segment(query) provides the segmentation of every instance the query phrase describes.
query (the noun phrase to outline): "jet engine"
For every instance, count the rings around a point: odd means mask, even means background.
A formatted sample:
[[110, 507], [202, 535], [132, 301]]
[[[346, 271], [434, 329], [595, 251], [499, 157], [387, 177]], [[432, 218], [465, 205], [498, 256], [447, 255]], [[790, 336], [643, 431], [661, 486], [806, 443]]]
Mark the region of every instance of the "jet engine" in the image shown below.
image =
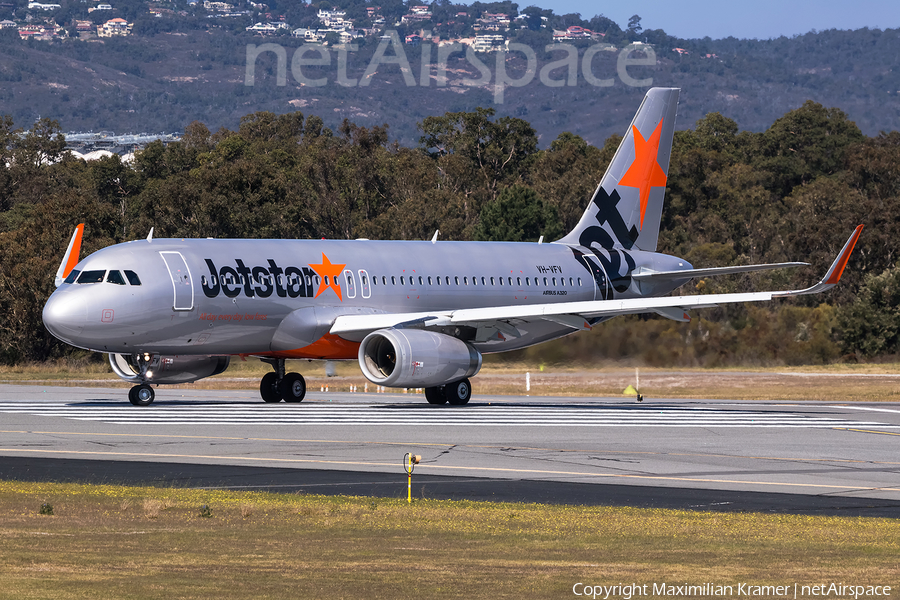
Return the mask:
[[227, 369], [231, 358], [227, 356], [166, 356], [143, 354], [124, 355], [120, 354], [108, 354], [111, 366], [116, 375], [126, 381], [135, 383], [172, 384], [187, 383], [222, 373]]
[[438, 386], [476, 375], [482, 366], [482, 356], [478, 351], [459, 339], [438, 333], [415, 329], [381, 329], [366, 336], [360, 344], [358, 359], [363, 374], [371, 382], [389, 387], [427, 387]]

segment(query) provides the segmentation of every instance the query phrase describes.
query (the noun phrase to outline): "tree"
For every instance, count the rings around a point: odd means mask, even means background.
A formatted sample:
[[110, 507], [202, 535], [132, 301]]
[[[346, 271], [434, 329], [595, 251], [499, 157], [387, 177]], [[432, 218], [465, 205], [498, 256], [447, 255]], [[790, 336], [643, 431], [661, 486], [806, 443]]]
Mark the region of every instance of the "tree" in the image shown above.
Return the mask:
[[533, 189], [518, 184], [503, 189], [496, 199], [485, 205], [480, 216], [480, 220], [473, 233], [474, 239], [488, 241], [537, 241], [541, 235], [550, 242], [562, 236], [563, 229], [555, 207], [545, 204]]
[[533, 31], [537, 31], [541, 29], [542, 23], [542, 9], [536, 6], [529, 6], [522, 12], [525, 16], [524, 22], [528, 28]]
[[869, 275], [856, 301], [841, 312], [839, 318], [841, 334], [841, 345], [843, 350], [869, 357], [900, 352], [900, 265], [891, 268], [878, 275]]
[[628, 21], [627, 33], [633, 38], [638, 36], [642, 33], [641, 18], [639, 15], [635, 14], [630, 17]]
[[439, 185], [460, 193], [465, 197], [464, 220], [472, 226], [484, 203], [495, 198], [500, 188], [520, 181], [533, 160], [537, 145], [537, 135], [528, 122], [517, 118], [505, 117], [492, 121], [495, 110], [478, 107], [474, 112], [447, 113], [442, 117], [428, 117], [418, 125], [423, 134], [420, 139], [420, 146], [434, 158], [442, 175]]

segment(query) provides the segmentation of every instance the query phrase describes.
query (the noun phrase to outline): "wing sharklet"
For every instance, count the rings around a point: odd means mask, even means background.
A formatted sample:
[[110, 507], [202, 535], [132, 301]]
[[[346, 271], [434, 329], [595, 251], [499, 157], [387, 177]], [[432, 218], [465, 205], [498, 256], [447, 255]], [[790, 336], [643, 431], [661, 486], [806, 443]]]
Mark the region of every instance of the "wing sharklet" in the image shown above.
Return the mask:
[[55, 277], [55, 286], [59, 287], [77, 264], [80, 259], [80, 251], [83, 235], [84, 223], [77, 225], [68, 246]]

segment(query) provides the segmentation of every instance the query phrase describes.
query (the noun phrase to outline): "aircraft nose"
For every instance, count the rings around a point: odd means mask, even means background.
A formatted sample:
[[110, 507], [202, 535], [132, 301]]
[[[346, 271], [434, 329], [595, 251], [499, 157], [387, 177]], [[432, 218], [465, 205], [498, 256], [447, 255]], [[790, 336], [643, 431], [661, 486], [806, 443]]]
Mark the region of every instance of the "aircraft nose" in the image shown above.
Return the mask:
[[87, 318], [87, 302], [77, 294], [63, 294], [53, 293], [43, 309], [42, 318], [46, 328], [56, 337], [63, 341], [70, 342], [82, 332]]

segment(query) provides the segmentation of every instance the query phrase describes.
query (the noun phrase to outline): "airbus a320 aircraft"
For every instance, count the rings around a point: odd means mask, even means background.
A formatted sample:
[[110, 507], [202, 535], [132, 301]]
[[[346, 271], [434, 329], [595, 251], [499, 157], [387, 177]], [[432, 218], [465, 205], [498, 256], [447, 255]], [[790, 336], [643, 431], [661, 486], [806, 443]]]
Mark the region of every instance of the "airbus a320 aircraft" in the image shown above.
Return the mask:
[[618, 315], [652, 312], [677, 321], [689, 321], [688, 309], [822, 292], [837, 284], [863, 226], [857, 227], [820, 283], [803, 290], [684, 296], [667, 295], [693, 278], [802, 265], [793, 263], [695, 269], [683, 259], [656, 252], [679, 90], [656, 88], [649, 91], [575, 230], [554, 243], [464, 242], [432, 241], [171, 239], [148, 239], [113, 245], [78, 261], [84, 225], [77, 227], [57, 274], [57, 287], [43, 310], [43, 322], [54, 336], [72, 345], [108, 354], [113, 371], [135, 385], [128, 394], [134, 405], [147, 406], [155, 399], [152, 385], [190, 382], [224, 372], [232, 356], [255, 356], [274, 368], [261, 379], [260, 394], [265, 402], [301, 402], [307, 387], [301, 374], [284, 372], [286, 359], [357, 360], [364, 376], [375, 385], [424, 388], [428, 403], [462, 405], [471, 399], [470, 378], [480, 371], [483, 353], [514, 350], [581, 331]]

